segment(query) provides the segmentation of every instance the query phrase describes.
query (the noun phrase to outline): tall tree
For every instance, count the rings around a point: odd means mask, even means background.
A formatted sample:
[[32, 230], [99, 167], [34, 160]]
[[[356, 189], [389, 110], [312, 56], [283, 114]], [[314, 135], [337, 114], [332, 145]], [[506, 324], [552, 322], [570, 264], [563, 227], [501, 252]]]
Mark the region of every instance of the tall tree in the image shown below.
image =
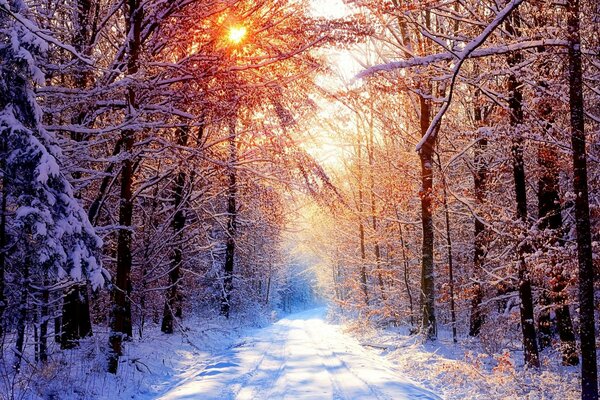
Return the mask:
[[[435, 305], [434, 266], [434, 232], [432, 203], [433, 197], [433, 160], [435, 141], [435, 136], [430, 135], [430, 139], [426, 140], [420, 150], [419, 155], [421, 167], [421, 179], [422, 183], [421, 190], [419, 194], [421, 199], [422, 245], [421, 278], [421, 292], [422, 328], [423, 332], [428, 338], [433, 339], [437, 336], [436, 328]], [[422, 138], [429, 128], [430, 123], [431, 107], [430, 100], [421, 95], [419, 98], [420, 110], [420, 126]]]
[[[176, 175], [173, 191], [173, 206], [175, 210], [171, 225], [177, 241], [170, 257], [169, 284], [166, 294], [161, 330], [165, 333], [173, 333], [174, 317], [181, 317], [182, 312], [180, 298], [179, 287], [181, 276], [180, 272], [183, 259], [183, 251], [181, 241], [186, 222], [184, 195], [185, 193], [186, 182], [188, 178], [183, 165], [180, 165], [181, 170]], [[177, 129], [177, 144], [180, 146], [187, 146], [189, 138], [190, 126], [185, 126]], [[200, 130], [204, 129], [200, 126]]]
[[[67, 288], [64, 293], [62, 314], [60, 318], [60, 340], [62, 348], [71, 348], [78, 344], [79, 339], [92, 335], [92, 328], [90, 314], [88, 289], [87, 284], [75, 283]], [[74, 49], [81, 55], [89, 56], [91, 36], [95, 33], [91, 32], [93, 10], [99, 9], [99, 4], [88, 0], [78, 0], [73, 6], [73, 25], [74, 29], [72, 41]], [[89, 83], [91, 72], [91, 68], [73, 55], [73, 61], [80, 69], [75, 73], [74, 86], [78, 89], [85, 90]], [[73, 124], [82, 125], [89, 110], [81, 109], [73, 118]], [[79, 143], [85, 138], [80, 132], [71, 132], [71, 139]], [[79, 180], [82, 175], [80, 171], [75, 171], [72, 179]]]
[[586, 138], [585, 133], [585, 119], [580, 28], [580, 7], [579, 0], [568, 0], [567, 5], [567, 20], [569, 79], [569, 92], [571, 139], [573, 170], [573, 188], [576, 195], [575, 204], [575, 216], [577, 241], [579, 276], [579, 303], [581, 319], [580, 323], [581, 357], [582, 400], [598, 400], [598, 378], [596, 354], [595, 312], [594, 301], [594, 279], [595, 275], [592, 251], [588, 186]]
[[24, 2], [15, 0], [8, 3], [0, 4], [0, 34], [2, 38], [0, 49], [0, 139], [3, 152], [0, 156], [4, 160], [3, 187], [4, 200], [14, 212], [10, 224], [24, 234], [11, 247], [12, 256], [24, 261], [19, 272], [22, 286], [18, 323], [17, 360], [14, 368], [19, 369], [26, 318], [28, 294], [33, 276], [44, 277], [36, 286], [42, 293], [41, 300], [47, 302], [42, 305], [42, 362], [46, 357], [45, 335], [47, 320], [46, 310], [50, 279], [54, 282], [69, 279], [79, 282], [89, 279], [95, 289], [103, 284], [106, 277], [97, 256], [102, 243], [96, 235], [82, 207], [74, 197], [72, 186], [60, 170], [60, 152], [56, 138], [42, 127], [40, 109], [35, 96], [34, 86], [44, 84], [44, 75], [37, 66], [48, 48], [48, 43], [31, 33], [37, 29]]
[[[134, 129], [127, 127], [121, 133], [121, 138], [122, 143], [121, 152], [124, 156], [121, 167], [120, 180], [119, 217], [119, 227], [117, 243], [117, 266], [116, 277], [112, 291], [111, 330], [109, 340], [111, 348], [108, 365], [108, 371], [116, 374], [118, 367], [118, 360], [122, 353], [122, 341], [132, 335], [131, 304], [132, 232], [131, 230], [133, 209], [134, 160], [132, 152], [136, 133]], [[124, 13], [127, 30], [126, 64], [127, 76], [134, 76], [139, 70], [139, 62], [142, 42], [141, 33], [144, 11], [140, 0], [129, 0], [124, 3]], [[125, 101], [127, 108], [127, 119], [133, 119], [137, 109], [136, 90], [133, 83], [129, 83]]]
[[[518, 79], [515, 72], [511, 71], [508, 80], [507, 86], [509, 98], [510, 121], [512, 140], [511, 151], [517, 213], [517, 218], [520, 224], [520, 229], [528, 231], [529, 227], [527, 204], [527, 194], [525, 168], [523, 156], [523, 96], [521, 84]], [[520, 302], [521, 327], [522, 331], [525, 362], [528, 366], [539, 367], [539, 357], [535, 324], [530, 272], [526, 263], [526, 256], [530, 249], [528, 242], [528, 233], [524, 234], [524, 239], [518, 239], [517, 248], [517, 258], [518, 287]], [[520, 27], [521, 23], [519, 11], [515, 10], [507, 21], [506, 28], [511, 35], [516, 36], [520, 34]], [[522, 55], [517, 51], [508, 56], [508, 63], [511, 68], [516, 68], [522, 60]]]
[[[484, 277], [483, 271], [485, 258], [485, 226], [479, 214], [476, 214], [474, 220], [474, 254], [473, 258], [474, 278], [475, 281], [473, 291], [474, 291], [471, 306], [471, 311], [469, 331], [469, 335], [475, 337], [479, 335], [486, 316], [481, 309], [481, 304], [483, 300], [483, 292], [482, 281]], [[488, 140], [484, 132], [476, 140], [473, 151], [474, 155], [473, 158], [474, 169], [473, 173], [474, 185], [474, 193], [476, 203], [481, 209], [485, 201], [486, 193], [487, 168], [486, 157], [485, 153], [488, 145]], [[474, 116], [475, 126], [479, 133], [483, 121], [484, 111], [482, 106], [477, 102], [481, 99], [478, 92], [475, 98]]]
[[[538, 226], [540, 231], [547, 232], [549, 236], [548, 243], [543, 245], [545, 253], [550, 253], [551, 275], [550, 293], [542, 296], [548, 298], [550, 304], [546, 304], [546, 309], [541, 311], [538, 324], [539, 328], [540, 346], [543, 349], [551, 344], [551, 328], [550, 309], [554, 309], [557, 327], [560, 339], [564, 365], [577, 365], [579, 361], [573, 326], [566, 291], [568, 283], [562, 262], [558, 261], [558, 255], [551, 249], [556, 246], [560, 248], [564, 246], [563, 218], [559, 193], [559, 157], [555, 144], [543, 143], [538, 146], [538, 163], [540, 170], [540, 176], [538, 182]], [[555, 122], [551, 104], [542, 102], [540, 113], [545, 122], [544, 133], [546, 136], [553, 131], [552, 127]], [[547, 88], [547, 84], [541, 83], [542, 88]]]
[[227, 195], [227, 216], [225, 257], [223, 275], [223, 283], [221, 303], [221, 314], [229, 319], [231, 308], [231, 294], [233, 290], [233, 276], [235, 264], [236, 239], [237, 227], [237, 198], [238, 194], [237, 177], [237, 170], [238, 156], [236, 132], [237, 115], [229, 117], [228, 131], [229, 135], [228, 142], [229, 156], [227, 164], [227, 174], [228, 178]]

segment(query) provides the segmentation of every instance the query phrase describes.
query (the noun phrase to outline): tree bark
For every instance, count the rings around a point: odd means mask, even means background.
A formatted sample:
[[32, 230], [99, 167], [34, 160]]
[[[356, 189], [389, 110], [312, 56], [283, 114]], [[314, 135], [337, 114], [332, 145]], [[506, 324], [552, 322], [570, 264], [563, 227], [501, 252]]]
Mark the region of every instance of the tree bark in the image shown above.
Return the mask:
[[224, 267], [223, 288], [221, 303], [221, 314], [229, 319], [231, 307], [230, 302], [233, 289], [233, 277], [235, 258], [236, 241], [237, 219], [237, 208], [236, 204], [237, 192], [237, 181], [236, 170], [237, 158], [236, 121], [236, 117], [231, 117], [229, 129], [229, 148], [228, 177], [229, 177], [227, 203], [227, 227], [226, 250]]
[[[508, 78], [508, 85], [510, 117], [510, 123], [513, 135], [513, 139], [511, 151], [517, 210], [517, 218], [524, 229], [528, 230], [526, 178], [523, 156], [523, 140], [522, 136], [523, 110], [522, 106], [523, 98], [521, 86], [513, 72]], [[520, 302], [520, 312], [524, 351], [525, 365], [532, 367], [539, 367], [539, 357], [534, 315], [533, 299], [529, 272], [525, 261], [526, 255], [530, 250], [525, 240], [517, 244], [518, 287]], [[507, 31], [513, 35], [518, 35], [520, 28], [520, 16], [518, 10], [514, 10], [507, 23]], [[522, 54], [515, 52], [509, 56], [508, 63], [511, 68], [519, 64], [522, 60]]]
[[365, 304], [368, 308], [369, 302], [366, 266], [365, 233], [363, 219], [364, 197], [363, 193], [362, 152], [362, 136], [360, 132], [360, 127], [358, 127], [358, 140], [357, 147], [358, 169], [358, 207], [359, 229], [360, 250], [361, 258], [360, 272], [361, 286], [363, 293]]
[[61, 338], [60, 342], [62, 349], [69, 349], [77, 346], [79, 339], [86, 337], [92, 336], [92, 329], [89, 310], [89, 299], [86, 284], [76, 283], [64, 293], [63, 308]]
[[13, 367], [17, 375], [20, 371], [23, 355], [25, 334], [28, 302], [30, 279], [29, 275], [30, 261], [28, 257], [26, 257], [23, 264], [23, 267], [20, 292], [19, 306], [19, 310], [17, 315], [16, 328], [15, 359]]
[[[5, 275], [6, 265], [7, 229], [6, 223], [7, 201], [6, 181], [3, 173], [1, 181], [0, 206], [0, 343], [3, 343], [4, 339], [4, 315], [7, 305], [5, 293]], [[2, 154], [0, 158], [0, 172], [5, 170], [4, 146], [2, 142]]]
[[[181, 316], [181, 311], [180, 296], [178, 292], [178, 286], [180, 278], [180, 268], [183, 257], [183, 251], [181, 242], [183, 229], [185, 228], [186, 218], [183, 202], [185, 186], [187, 175], [182, 169], [177, 175], [173, 192], [173, 201], [175, 212], [171, 225], [176, 239], [178, 243], [173, 250], [170, 259], [169, 284], [166, 294], [161, 330], [165, 333], [173, 333], [173, 325], [175, 316]], [[177, 142], [179, 146], [187, 146], [189, 137], [189, 127], [186, 126], [178, 130]]]
[[[132, 154], [135, 132], [131, 129], [125, 129], [120, 136], [123, 143], [121, 151], [126, 154], [121, 167], [121, 180], [119, 214], [119, 223], [120, 227], [117, 240], [117, 253], [116, 278], [112, 292], [111, 331], [109, 337], [111, 352], [108, 363], [108, 371], [116, 374], [118, 367], [118, 359], [122, 354], [122, 342], [124, 338], [132, 337], [131, 308], [130, 296], [131, 292], [131, 283], [130, 278], [132, 262], [131, 246], [132, 236], [131, 230], [133, 207], [132, 199], [133, 173], [133, 165]], [[129, 76], [135, 75], [139, 71], [138, 61], [141, 48], [141, 27], [143, 16], [143, 10], [140, 0], [126, 0], [126, 11], [128, 31], [128, 50], [127, 71]], [[128, 113], [134, 112], [136, 105], [135, 88], [130, 85], [127, 90]]]
[[410, 313], [410, 321], [411, 327], [414, 327], [414, 310], [412, 293], [411, 293], [409, 281], [409, 263], [406, 254], [406, 250], [403, 232], [401, 221], [400, 223], [398, 212], [396, 211], [398, 222], [399, 232], [402, 252], [403, 264], [403, 275], [407, 296], [409, 301]]
[[444, 172], [441, 169], [442, 165], [438, 152], [438, 163], [440, 167], [440, 174], [442, 181], [444, 216], [445, 214], [446, 234], [447, 256], [448, 261], [449, 277], [450, 307], [453, 342], [457, 342], [456, 316], [455, 305], [454, 269], [452, 249], [451, 230], [449, 211], [447, 199], [446, 180]]
[[[420, 194], [421, 202], [422, 228], [422, 253], [421, 276], [421, 298], [422, 318], [421, 323], [423, 332], [429, 340], [434, 340], [437, 336], [437, 332], [435, 312], [434, 262], [433, 257], [434, 231], [432, 214], [433, 182], [433, 168], [432, 168], [434, 149], [434, 142], [430, 140], [425, 142], [419, 153], [421, 168], [421, 178], [422, 186]], [[431, 106], [429, 100], [420, 95], [420, 125], [422, 137], [427, 132], [430, 122]]]
[[47, 343], [48, 331], [49, 309], [49, 291], [47, 287], [49, 282], [46, 276], [43, 283], [44, 287], [41, 294], [40, 317], [39, 342], [39, 353], [40, 361], [43, 363], [47, 362], [48, 358], [48, 347]]
[[[471, 311], [469, 331], [469, 336], [476, 337], [480, 334], [485, 318], [481, 308], [481, 303], [483, 300], [483, 289], [481, 283], [483, 276], [483, 270], [485, 258], [485, 227], [479, 216], [476, 214], [474, 224], [474, 257], [473, 261], [475, 282], [473, 288], [473, 296], [471, 304]], [[479, 207], [483, 206], [486, 197], [487, 165], [484, 154], [487, 149], [488, 142], [486, 136], [481, 136], [477, 141], [474, 147], [474, 185], [475, 201]], [[474, 112], [474, 119], [478, 129], [483, 120], [483, 114], [481, 106], [476, 106]]]
[[579, 280], [580, 332], [582, 362], [581, 366], [582, 392], [582, 400], [598, 400], [598, 385], [596, 351], [595, 313], [594, 300], [594, 271], [591, 240], [591, 231], [587, 176], [587, 158], [585, 129], [581, 46], [579, 18], [579, 0], [568, 0], [568, 37], [569, 83], [570, 115], [573, 173], [573, 188], [576, 195], [575, 204], [575, 213], [577, 240]]
[[[544, 296], [548, 300], [549, 306], [540, 315], [538, 322], [541, 348], [551, 346], [551, 329], [550, 308], [554, 309], [559, 336], [561, 343], [560, 347], [563, 365], [576, 365], [580, 362], [577, 353], [576, 341], [566, 293], [567, 281], [565, 272], [555, 256], [552, 256], [551, 262], [552, 268], [552, 282], [550, 286], [550, 293]], [[553, 146], [543, 144], [538, 149], [538, 164], [541, 170], [541, 174], [538, 184], [538, 207], [539, 227], [540, 231], [550, 230], [551, 236], [549, 246], [563, 245], [563, 224], [559, 194], [559, 178], [558, 155]], [[551, 119], [552, 109], [548, 105], [542, 112], [542, 117]], [[551, 124], [548, 122], [547, 129], [551, 130]]]
[[380, 289], [381, 297], [382, 301], [385, 301], [385, 290], [381, 268], [381, 251], [379, 241], [377, 237], [378, 232], [377, 209], [375, 194], [374, 160], [374, 134], [372, 101], [369, 119], [369, 134], [367, 142], [367, 152], [369, 167], [369, 182], [371, 215], [371, 219], [374, 239], [375, 271], [377, 275], [378, 282]]

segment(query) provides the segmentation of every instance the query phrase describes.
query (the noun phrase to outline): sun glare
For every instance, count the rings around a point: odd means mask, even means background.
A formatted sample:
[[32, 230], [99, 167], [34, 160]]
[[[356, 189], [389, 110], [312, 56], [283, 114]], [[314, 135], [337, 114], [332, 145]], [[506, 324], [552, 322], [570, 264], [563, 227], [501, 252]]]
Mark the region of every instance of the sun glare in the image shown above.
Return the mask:
[[234, 26], [229, 29], [228, 38], [229, 41], [235, 44], [238, 44], [242, 42], [245, 37], [247, 33], [247, 28], [243, 26]]

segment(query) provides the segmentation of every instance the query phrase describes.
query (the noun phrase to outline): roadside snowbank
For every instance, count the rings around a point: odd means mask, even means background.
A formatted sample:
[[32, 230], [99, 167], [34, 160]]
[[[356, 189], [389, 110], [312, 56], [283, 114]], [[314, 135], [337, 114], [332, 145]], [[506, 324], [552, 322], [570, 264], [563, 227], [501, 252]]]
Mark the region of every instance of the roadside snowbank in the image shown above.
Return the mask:
[[580, 398], [579, 368], [560, 366], [560, 356], [553, 352], [541, 353], [542, 370], [524, 370], [522, 363], [522, 353], [508, 350], [494, 355], [486, 354], [478, 341], [467, 339], [459, 340], [459, 344], [454, 344], [449, 334], [441, 332], [440, 339], [433, 343], [423, 343], [418, 336], [410, 335], [401, 328], [382, 330], [346, 323], [344, 330], [358, 338], [362, 345], [371, 351], [383, 356], [393, 363], [398, 370], [415, 381], [434, 389], [445, 399], [478, 400], [482, 399], [491, 400], [525, 399], [536, 400], [568, 400]]

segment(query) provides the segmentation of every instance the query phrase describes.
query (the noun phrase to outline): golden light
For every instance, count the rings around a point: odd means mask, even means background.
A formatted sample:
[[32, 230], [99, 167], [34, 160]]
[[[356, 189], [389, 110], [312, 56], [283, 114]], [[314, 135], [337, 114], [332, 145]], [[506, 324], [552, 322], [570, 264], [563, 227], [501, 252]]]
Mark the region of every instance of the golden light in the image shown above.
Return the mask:
[[247, 33], [247, 28], [243, 26], [234, 26], [229, 29], [228, 38], [229, 41], [235, 44], [238, 44], [242, 42], [245, 37]]

